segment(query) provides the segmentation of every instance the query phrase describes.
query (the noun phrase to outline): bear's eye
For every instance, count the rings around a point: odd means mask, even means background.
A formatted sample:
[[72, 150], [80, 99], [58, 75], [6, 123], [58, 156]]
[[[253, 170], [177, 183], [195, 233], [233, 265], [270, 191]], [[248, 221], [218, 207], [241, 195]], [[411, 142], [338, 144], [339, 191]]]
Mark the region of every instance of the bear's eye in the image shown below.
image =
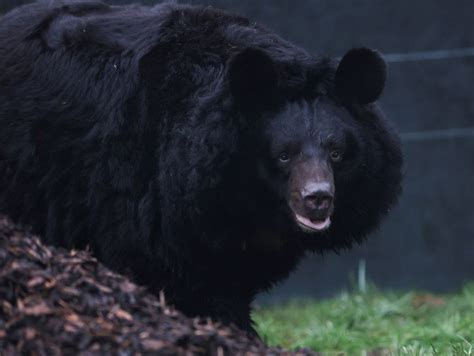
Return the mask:
[[333, 162], [338, 162], [342, 160], [342, 154], [341, 150], [334, 150], [330, 152], [330, 157]]
[[290, 157], [288, 153], [284, 152], [282, 152], [279, 156], [279, 161], [283, 163], [287, 163], [290, 159]]

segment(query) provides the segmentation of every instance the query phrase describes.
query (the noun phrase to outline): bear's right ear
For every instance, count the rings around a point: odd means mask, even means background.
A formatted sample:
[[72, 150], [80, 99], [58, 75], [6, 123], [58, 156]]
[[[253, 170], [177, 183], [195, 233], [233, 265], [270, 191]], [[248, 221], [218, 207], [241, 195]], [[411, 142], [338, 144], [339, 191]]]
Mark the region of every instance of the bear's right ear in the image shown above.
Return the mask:
[[228, 63], [227, 77], [231, 93], [236, 102], [246, 110], [261, 109], [270, 103], [276, 92], [278, 81], [278, 74], [273, 61], [267, 54], [258, 49], [247, 48], [233, 56]]

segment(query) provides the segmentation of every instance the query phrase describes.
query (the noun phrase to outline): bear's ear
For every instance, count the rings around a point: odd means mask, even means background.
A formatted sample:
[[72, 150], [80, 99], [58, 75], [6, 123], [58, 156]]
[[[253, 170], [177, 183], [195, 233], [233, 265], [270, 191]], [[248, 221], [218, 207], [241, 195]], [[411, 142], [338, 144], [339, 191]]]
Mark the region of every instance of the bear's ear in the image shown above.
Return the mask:
[[269, 104], [276, 91], [278, 83], [278, 74], [273, 61], [269, 56], [262, 51], [258, 49], [247, 48], [238, 53], [231, 58], [228, 63], [227, 76], [231, 93], [236, 102], [247, 109], [258, 109], [264, 107]]
[[348, 51], [344, 56], [338, 66], [335, 77], [335, 86], [337, 95], [343, 99], [361, 104], [368, 104], [376, 101], [382, 93], [386, 82], [387, 70], [385, 61], [377, 51], [366, 48], [359, 48]]

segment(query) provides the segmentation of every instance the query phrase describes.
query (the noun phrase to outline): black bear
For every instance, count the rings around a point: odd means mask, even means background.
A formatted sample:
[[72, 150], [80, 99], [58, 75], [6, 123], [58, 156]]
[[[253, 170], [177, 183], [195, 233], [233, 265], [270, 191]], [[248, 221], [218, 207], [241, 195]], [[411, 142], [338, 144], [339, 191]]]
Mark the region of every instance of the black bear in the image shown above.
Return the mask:
[[70, 248], [90, 248], [99, 260], [157, 292], [163, 290], [170, 302], [189, 315], [206, 315], [251, 330], [250, 304], [255, 295], [286, 277], [306, 253], [348, 248], [374, 230], [395, 203], [401, 189], [402, 154], [398, 136], [374, 103], [383, 91], [386, 75], [385, 63], [377, 52], [364, 48], [352, 49], [339, 61], [313, 56], [246, 18], [215, 9], [166, 3], [152, 7], [136, 6], [112, 6], [96, 1], [52, 1], [36, 2], [9, 12], [0, 19], [0, 211], [33, 228], [46, 242]]

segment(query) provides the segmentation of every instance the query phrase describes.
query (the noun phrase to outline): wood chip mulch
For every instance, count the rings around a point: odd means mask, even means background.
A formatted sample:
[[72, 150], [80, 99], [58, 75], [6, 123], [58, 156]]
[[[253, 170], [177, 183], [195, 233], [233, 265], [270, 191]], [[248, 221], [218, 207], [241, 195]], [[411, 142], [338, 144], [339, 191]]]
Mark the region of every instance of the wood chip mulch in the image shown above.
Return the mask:
[[315, 354], [305, 350], [293, 353], [277, 348], [268, 348], [260, 340], [249, 337], [237, 328], [220, 325], [209, 320], [187, 318], [166, 304], [163, 298], [157, 298], [124, 277], [112, 272], [98, 262], [86, 251], [68, 251], [43, 245], [38, 239], [0, 215], [0, 355], [101, 355], [105, 354], [128, 355], [153, 354], [166, 355], [235, 355], [241, 354], [250, 355]]

